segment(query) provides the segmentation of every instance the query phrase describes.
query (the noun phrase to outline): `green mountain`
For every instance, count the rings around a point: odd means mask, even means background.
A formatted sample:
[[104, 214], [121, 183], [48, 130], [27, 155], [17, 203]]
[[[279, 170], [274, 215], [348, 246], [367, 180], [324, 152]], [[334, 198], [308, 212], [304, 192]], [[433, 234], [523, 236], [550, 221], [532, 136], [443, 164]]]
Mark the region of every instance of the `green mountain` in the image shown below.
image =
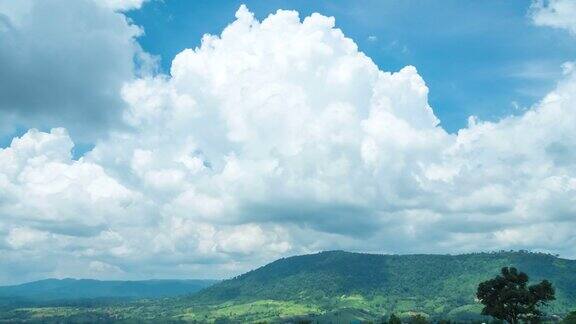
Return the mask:
[[[548, 254], [520, 252], [481, 253], [461, 255], [382, 255], [333, 251], [314, 254], [284, 258], [234, 278], [216, 283], [192, 295], [156, 299], [124, 300], [108, 304], [55, 302], [34, 307], [22, 307], [16, 298], [12, 305], [0, 307], [0, 321], [51, 322], [127, 322], [262, 323], [294, 323], [301, 322], [326, 323], [377, 322], [393, 313], [404, 318], [419, 314], [432, 320], [449, 319], [458, 321], [487, 319], [480, 316], [481, 305], [474, 299], [477, 284], [498, 274], [502, 266], [514, 266], [528, 274], [533, 282], [548, 279], [555, 286], [557, 299], [546, 310], [548, 314], [564, 315], [569, 311], [576, 310], [576, 261], [563, 259]], [[88, 296], [130, 296], [140, 298], [189, 292], [188, 285], [194, 286], [192, 281], [98, 282], [78, 280], [50, 281], [32, 283], [19, 288], [27, 292], [19, 296], [45, 295], [73, 298], [84, 298]], [[91, 283], [98, 288], [77, 288]]]
[[191, 297], [190, 301], [197, 304], [216, 305], [232, 301], [236, 304], [249, 304], [264, 300], [284, 301], [326, 310], [343, 309], [362, 309], [378, 314], [387, 314], [394, 312], [406, 316], [416, 313], [422, 313], [428, 316], [460, 318], [468, 316], [475, 316], [481, 311], [481, 305], [475, 301], [475, 291], [479, 283], [498, 274], [502, 266], [513, 266], [527, 273], [532, 281], [547, 279], [552, 282], [556, 290], [557, 300], [550, 305], [547, 312], [561, 314], [576, 309], [576, 261], [559, 258], [548, 254], [520, 252], [481, 253], [461, 255], [381, 255], [332, 251], [322, 253], [284, 258], [229, 280], [223, 281], [205, 289]]
[[156, 280], [134, 281], [105, 281], [86, 279], [47, 279], [18, 285], [8, 286], [0, 286], [0, 304], [3, 299], [5, 304], [8, 300], [21, 303], [25, 301], [37, 303], [61, 301], [67, 301], [93, 299], [135, 299], [169, 297], [194, 293], [216, 282], [213, 280]]

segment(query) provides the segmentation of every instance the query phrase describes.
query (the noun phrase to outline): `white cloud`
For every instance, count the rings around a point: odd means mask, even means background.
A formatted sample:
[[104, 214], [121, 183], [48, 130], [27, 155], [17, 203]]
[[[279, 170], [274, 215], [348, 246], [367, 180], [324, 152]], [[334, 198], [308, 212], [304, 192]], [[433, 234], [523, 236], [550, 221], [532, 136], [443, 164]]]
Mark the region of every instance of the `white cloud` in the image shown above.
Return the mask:
[[17, 227], [10, 229], [6, 239], [7, 243], [13, 248], [18, 249], [40, 243], [45, 242], [47, 238], [47, 233], [32, 229]]
[[[576, 77], [567, 64], [565, 76], [555, 90], [521, 116], [505, 118], [497, 122], [483, 122], [471, 117], [469, 126], [452, 135], [444, 131], [428, 102], [428, 88], [414, 67], [409, 66], [393, 73], [382, 71], [334, 26], [334, 19], [315, 14], [301, 21], [295, 11], [279, 11], [260, 22], [243, 6], [220, 36], [205, 36], [199, 48], [183, 50], [173, 61], [170, 76], [143, 77], [126, 84], [121, 91], [127, 106], [122, 119], [129, 128], [114, 131], [99, 140], [95, 148], [79, 160], [71, 159], [72, 141], [62, 128], [46, 133], [31, 130], [0, 153], [0, 232], [9, 246], [0, 252], [17, 268], [28, 262], [22, 255], [36, 251], [40, 259], [54, 260], [55, 255], [68, 257], [69, 263], [46, 262], [42, 273], [71, 273], [93, 263], [93, 268], [130, 277], [154, 274], [197, 276], [204, 274], [231, 275], [282, 255], [337, 248], [385, 252], [457, 252], [511, 248], [531, 248], [574, 256], [576, 177], [576, 129]], [[50, 251], [32, 244], [36, 236], [47, 240]], [[0, 272], [0, 278], [14, 275]]]
[[20, 138], [14, 139], [10, 147], [0, 150], [0, 191], [4, 193], [0, 210], [4, 221], [10, 220], [22, 223], [29, 222], [46, 222], [44, 226], [59, 228], [68, 225], [82, 232], [82, 226], [91, 227], [99, 227], [114, 221], [116, 217], [129, 217], [125, 213], [130, 210], [134, 201], [139, 199], [139, 195], [132, 192], [107, 175], [100, 166], [80, 160], [72, 160], [70, 151], [73, 144], [64, 129], [54, 129], [49, 133], [43, 133], [36, 130], [31, 130]]
[[115, 10], [124, 11], [137, 9], [141, 8], [141, 7], [146, 0], [96, 0], [97, 3], [111, 9]]
[[103, 275], [108, 277], [112, 274], [120, 274], [124, 273], [124, 271], [118, 267], [109, 264], [104, 262], [98, 261], [91, 261], [88, 266], [88, 269], [96, 274], [103, 274]]
[[565, 29], [574, 35], [576, 35], [576, 2], [569, 0], [534, 0], [531, 7], [531, 17], [536, 25]]

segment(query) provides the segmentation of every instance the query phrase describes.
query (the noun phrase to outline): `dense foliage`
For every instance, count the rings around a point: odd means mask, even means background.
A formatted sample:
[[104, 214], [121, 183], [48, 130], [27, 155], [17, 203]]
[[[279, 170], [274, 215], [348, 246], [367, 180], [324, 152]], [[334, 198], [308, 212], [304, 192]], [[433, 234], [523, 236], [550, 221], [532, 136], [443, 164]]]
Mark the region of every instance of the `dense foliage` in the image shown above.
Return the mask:
[[532, 321], [539, 319], [543, 314], [539, 307], [555, 299], [555, 292], [551, 283], [546, 280], [534, 285], [528, 286], [528, 282], [529, 278], [527, 274], [512, 267], [505, 267], [501, 269], [501, 274], [492, 279], [486, 281], [479, 284], [477, 291], [477, 297], [485, 305], [481, 314], [489, 315], [512, 324], [518, 323], [519, 319], [524, 319]]
[[549, 279], [556, 288], [558, 300], [548, 310], [561, 313], [574, 309], [576, 305], [576, 261], [561, 259], [551, 255], [537, 253], [517, 252], [484, 253], [461, 255], [377, 255], [332, 251], [280, 259], [265, 266], [232, 279], [221, 282], [204, 290], [192, 297], [192, 301], [197, 303], [216, 304], [231, 300], [247, 302], [262, 299], [285, 300], [296, 300], [306, 302], [324, 302], [328, 303], [336, 297], [349, 296], [360, 296], [369, 303], [389, 311], [406, 312], [412, 310], [419, 310], [428, 313], [466, 312], [470, 310], [477, 313], [482, 308], [475, 299], [476, 289], [479, 283], [497, 275], [502, 267], [515, 266], [531, 274], [535, 281]]
[[576, 311], [574, 311], [570, 313], [564, 318], [562, 323], [565, 324], [576, 324]]

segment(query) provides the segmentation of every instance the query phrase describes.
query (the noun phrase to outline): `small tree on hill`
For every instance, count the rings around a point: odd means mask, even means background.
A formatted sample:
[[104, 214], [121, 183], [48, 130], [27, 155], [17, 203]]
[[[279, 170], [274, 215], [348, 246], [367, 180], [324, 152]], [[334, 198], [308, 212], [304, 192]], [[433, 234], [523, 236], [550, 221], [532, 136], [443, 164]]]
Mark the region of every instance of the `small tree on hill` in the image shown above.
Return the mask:
[[394, 314], [391, 314], [388, 320], [388, 324], [402, 324], [402, 322], [400, 318]]
[[419, 314], [416, 315], [411, 317], [409, 321], [409, 324], [426, 324], [428, 323], [427, 319], [423, 315]]
[[548, 302], [554, 300], [554, 289], [549, 281], [544, 280], [538, 284], [527, 286], [529, 277], [524, 273], [512, 267], [505, 267], [501, 269], [501, 274], [492, 279], [486, 281], [479, 284], [477, 291], [477, 298], [485, 305], [481, 314], [492, 316], [498, 319], [507, 321], [511, 324], [517, 324], [520, 319], [534, 320], [539, 318], [543, 313], [538, 309]]
[[570, 313], [565, 317], [564, 318], [562, 322], [564, 324], [576, 324], [576, 311], [574, 311]]

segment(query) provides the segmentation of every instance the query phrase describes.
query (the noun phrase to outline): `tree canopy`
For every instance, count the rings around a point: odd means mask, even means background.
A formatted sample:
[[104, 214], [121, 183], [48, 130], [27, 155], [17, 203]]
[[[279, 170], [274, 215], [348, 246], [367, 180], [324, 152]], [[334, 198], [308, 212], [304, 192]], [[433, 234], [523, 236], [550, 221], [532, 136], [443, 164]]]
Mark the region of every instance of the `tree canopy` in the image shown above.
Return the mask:
[[391, 315], [388, 321], [388, 324], [402, 324], [402, 322], [400, 318], [394, 314], [391, 314]]
[[570, 312], [563, 320], [562, 323], [565, 324], [576, 324], [576, 311], [572, 311], [574, 312]]
[[529, 277], [526, 273], [518, 271], [515, 267], [505, 267], [501, 269], [501, 274], [492, 279], [480, 283], [477, 290], [477, 298], [485, 305], [481, 314], [493, 316], [498, 319], [504, 320], [512, 324], [518, 323], [519, 319], [526, 319], [530, 320], [540, 318], [543, 312], [538, 308], [555, 299], [555, 291], [550, 282], [546, 280], [534, 285], [528, 286]]

